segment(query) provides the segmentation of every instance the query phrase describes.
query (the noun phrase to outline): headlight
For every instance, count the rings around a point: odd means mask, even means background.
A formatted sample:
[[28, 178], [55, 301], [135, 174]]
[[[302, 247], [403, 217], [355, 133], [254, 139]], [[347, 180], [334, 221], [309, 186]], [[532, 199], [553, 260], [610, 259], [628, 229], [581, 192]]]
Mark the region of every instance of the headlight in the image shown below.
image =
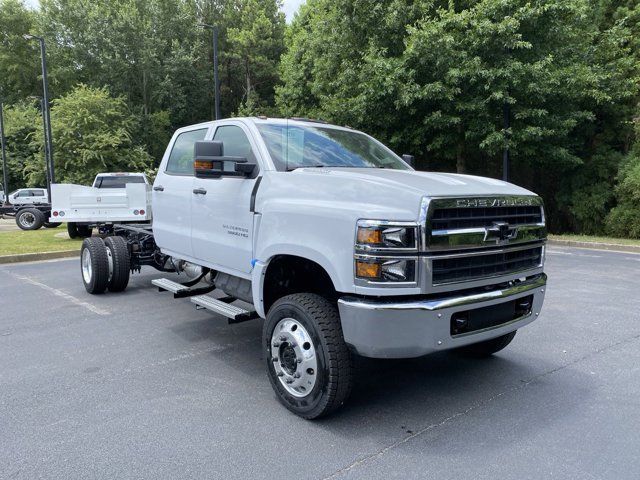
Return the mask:
[[419, 226], [414, 222], [398, 222], [374, 220], [359, 220], [357, 226], [355, 243], [354, 270], [356, 283], [362, 285], [379, 284], [398, 287], [416, 285], [418, 276], [418, 260], [416, 256], [419, 245]]
[[396, 250], [413, 251], [417, 250], [417, 242], [418, 238], [417, 227], [415, 224], [409, 224], [400, 222], [396, 223], [366, 220], [362, 220], [358, 222], [356, 241], [356, 248], [364, 251], [377, 250]]
[[356, 277], [371, 282], [400, 282], [404, 283], [409, 282], [415, 282], [416, 278], [416, 260], [413, 258], [374, 258], [356, 257], [355, 264]]

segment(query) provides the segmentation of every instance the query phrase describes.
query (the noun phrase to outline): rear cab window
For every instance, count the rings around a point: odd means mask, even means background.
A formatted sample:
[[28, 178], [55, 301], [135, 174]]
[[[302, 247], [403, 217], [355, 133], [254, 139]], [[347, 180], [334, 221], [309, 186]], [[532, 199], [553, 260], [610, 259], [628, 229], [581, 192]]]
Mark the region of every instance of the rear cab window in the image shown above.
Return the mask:
[[96, 178], [94, 184], [95, 188], [103, 189], [108, 188], [125, 188], [126, 184], [135, 183], [145, 183], [143, 176], [126, 176], [104, 176]]

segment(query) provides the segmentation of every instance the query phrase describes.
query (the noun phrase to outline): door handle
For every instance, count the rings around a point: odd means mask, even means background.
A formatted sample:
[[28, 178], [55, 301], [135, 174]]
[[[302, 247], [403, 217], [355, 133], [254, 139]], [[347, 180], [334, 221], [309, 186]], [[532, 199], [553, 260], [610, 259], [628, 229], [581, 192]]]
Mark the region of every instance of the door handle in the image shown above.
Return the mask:
[[193, 193], [199, 195], [206, 195], [207, 191], [206, 189], [200, 188], [195, 188], [197, 189], [193, 189]]
[[164, 187], [160, 185], [156, 186], [154, 186], [153, 189], [155, 191], [164, 191]]

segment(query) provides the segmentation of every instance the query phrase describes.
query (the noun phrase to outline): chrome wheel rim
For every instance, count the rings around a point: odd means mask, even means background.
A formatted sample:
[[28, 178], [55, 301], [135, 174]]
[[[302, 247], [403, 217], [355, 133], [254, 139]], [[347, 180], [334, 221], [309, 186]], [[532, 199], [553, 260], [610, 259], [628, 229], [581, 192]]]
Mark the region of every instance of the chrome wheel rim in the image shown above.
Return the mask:
[[20, 223], [23, 227], [28, 228], [32, 227], [35, 223], [36, 219], [34, 214], [30, 212], [26, 212], [20, 215]]
[[317, 376], [317, 360], [316, 351], [311, 336], [301, 323], [292, 318], [284, 318], [278, 322], [272, 334], [271, 343], [271, 357], [278, 380], [288, 393], [296, 397], [304, 397], [310, 394], [316, 382]]
[[113, 258], [111, 249], [107, 247], [106, 249], [108, 264], [108, 281], [110, 284], [113, 274]]
[[85, 249], [82, 254], [81, 263], [82, 272], [83, 278], [86, 284], [88, 284], [91, 282], [92, 274], [91, 255], [88, 249]]

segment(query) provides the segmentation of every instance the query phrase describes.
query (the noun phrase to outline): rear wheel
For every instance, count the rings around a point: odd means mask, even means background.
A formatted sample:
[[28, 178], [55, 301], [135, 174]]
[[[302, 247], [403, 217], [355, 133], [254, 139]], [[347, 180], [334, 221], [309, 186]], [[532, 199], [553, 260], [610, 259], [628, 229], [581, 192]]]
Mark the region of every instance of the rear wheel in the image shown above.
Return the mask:
[[67, 225], [67, 230], [68, 234], [71, 239], [74, 239], [79, 237], [77, 229], [76, 224], [72, 222], [68, 222]]
[[16, 223], [20, 229], [25, 230], [36, 230], [40, 228], [44, 225], [45, 221], [45, 217], [43, 213], [39, 210], [35, 208], [27, 208], [20, 210], [16, 216]]
[[61, 222], [45, 222], [44, 225], [45, 228], [56, 228], [61, 225]]
[[115, 236], [105, 238], [109, 267], [109, 278], [108, 289], [112, 292], [120, 292], [126, 289], [129, 280], [130, 270], [130, 256], [128, 247], [126, 241], [121, 237]]
[[76, 224], [77, 236], [81, 238], [87, 238], [91, 237], [93, 233], [93, 229], [90, 227], [86, 225], [80, 225]]
[[88, 238], [83, 241], [81, 252], [81, 270], [84, 286], [88, 293], [95, 294], [103, 293], [107, 287], [109, 282], [109, 265], [107, 249], [103, 240], [98, 237], [93, 238]]
[[515, 336], [517, 331], [514, 331], [502, 336], [486, 341], [473, 344], [457, 349], [457, 351], [465, 355], [477, 357], [486, 357], [498, 352], [510, 344]]
[[351, 355], [344, 340], [337, 308], [335, 304], [316, 294], [304, 293], [289, 295], [278, 300], [269, 310], [263, 329], [263, 344], [269, 378], [279, 400], [285, 407], [303, 418], [312, 419], [327, 415], [341, 406], [347, 399], [350, 393], [353, 380]]

